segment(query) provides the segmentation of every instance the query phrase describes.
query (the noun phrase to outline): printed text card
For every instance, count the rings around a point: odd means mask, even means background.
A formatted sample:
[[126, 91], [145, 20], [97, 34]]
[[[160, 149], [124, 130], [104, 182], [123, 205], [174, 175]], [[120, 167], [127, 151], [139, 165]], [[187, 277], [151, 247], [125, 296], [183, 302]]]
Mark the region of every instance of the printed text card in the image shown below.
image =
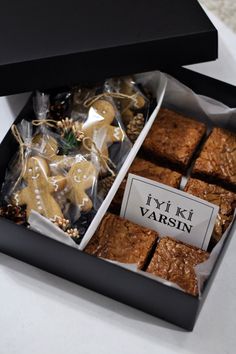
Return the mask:
[[189, 194], [165, 185], [133, 174], [129, 174], [121, 209], [121, 216], [133, 222], [157, 231], [160, 236], [171, 236], [186, 243], [206, 250], [208, 246], [213, 230], [218, 212], [219, 208], [215, 205]]

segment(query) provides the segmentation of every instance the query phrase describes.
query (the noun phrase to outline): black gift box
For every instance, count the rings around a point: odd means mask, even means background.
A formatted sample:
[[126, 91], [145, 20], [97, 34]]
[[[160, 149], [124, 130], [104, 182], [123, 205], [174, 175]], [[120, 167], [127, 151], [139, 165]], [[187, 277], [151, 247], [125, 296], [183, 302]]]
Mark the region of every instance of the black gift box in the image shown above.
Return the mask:
[[173, 65], [173, 60], [177, 66], [217, 59], [217, 32], [196, 0], [150, 0], [146, 2], [139, 0], [121, 0], [117, 1], [101, 0], [84, 1], [80, 0], [68, 0], [67, 2], [49, 1], [44, 0], [36, 2], [28, 0], [22, 0], [14, 3], [5, 1], [1, 6], [0, 17], [0, 95], [4, 95], [36, 89], [43, 89], [73, 84], [83, 81], [96, 81], [109, 77], [159, 69], [165, 70]]
[[[236, 106], [236, 88], [185, 69], [179, 69], [180, 65], [216, 59], [217, 53], [217, 33], [197, 2], [193, 0], [171, 1], [151, 0], [147, 3], [135, 0], [114, 2], [104, 1], [94, 1], [85, 3], [80, 1], [70, 1], [62, 5], [52, 2], [33, 3], [27, 0], [23, 0], [11, 10], [9, 2], [2, 6], [0, 17], [0, 43], [2, 50], [0, 54], [0, 95], [40, 88], [49, 88], [68, 85], [83, 81], [96, 81], [110, 76], [154, 69], [163, 69], [179, 79], [197, 92], [218, 99], [230, 106]], [[211, 275], [205, 285], [202, 298], [197, 298], [146, 277], [84, 253], [15, 224], [1, 217], [0, 222], [0, 247], [1, 251], [28, 263], [84, 286], [178, 325], [188, 330], [192, 329], [232, 234], [227, 239]], [[4, 180], [6, 168], [17, 148], [17, 144], [10, 131], [0, 146], [0, 186]], [[32, 105], [28, 103], [15, 122], [25, 118], [32, 118]]]
[[[84, 253], [15, 224], [7, 219], [1, 218], [0, 223], [1, 232], [0, 237], [0, 248], [2, 252], [57, 275], [96, 291], [112, 298], [178, 325], [188, 330], [192, 330], [199, 313], [231, 237], [235, 229], [231, 231], [223, 247], [212, 272], [205, 285], [201, 299], [187, 294], [179, 290], [164, 285], [141, 275], [115, 265], [111, 263]], [[193, 72], [186, 69], [173, 69], [172, 74], [198, 93], [204, 94], [216, 98], [220, 98], [222, 102], [232, 107], [236, 107], [236, 87], [227, 84]], [[16, 143], [10, 131], [0, 146], [0, 185], [2, 184], [8, 164], [17, 147]], [[28, 103], [15, 122], [18, 122], [24, 118], [32, 118], [32, 104]]]

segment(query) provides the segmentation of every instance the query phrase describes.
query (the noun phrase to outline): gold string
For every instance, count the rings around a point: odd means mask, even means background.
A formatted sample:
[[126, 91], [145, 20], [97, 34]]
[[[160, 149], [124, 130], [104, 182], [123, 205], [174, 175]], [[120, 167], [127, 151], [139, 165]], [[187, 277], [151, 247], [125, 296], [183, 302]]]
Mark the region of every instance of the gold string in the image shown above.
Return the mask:
[[[110, 168], [109, 164], [115, 169], [116, 167], [109, 157], [103, 154], [102, 153], [98, 148], [95, 142], [89, 137], [84, 137], [82, 141], [84, 148], [91, 152], [93, 152], [93, 148], [95, 150], [96, 154], [100, 161], [101, 162], [105, 165], [107, 169], [111, 174], [114, 178], [116, 176], [115, 173], [112, 168]], [[87, 145], [87, 142], [90, 142], [91, 146]]]
[[110, 97], [124, 99], [128, 99], [134, 102], [134, 104], [137, 104], [137, 94], [132, 95], [128, 95], [120, 93], [110, 92], [111, 93], [107, 92], [91, 97], [84, 101], [84, 107], [88, 108], [89, 107], [93, 105], [96, 101], [102, 98]]
[[52, 119], [35, 119], [37, 120], [32, 120], [32, 124], [35, 126], [38, 126], [45, 125], [49, 127], [53, 128], [57, 127], [57, 121]]

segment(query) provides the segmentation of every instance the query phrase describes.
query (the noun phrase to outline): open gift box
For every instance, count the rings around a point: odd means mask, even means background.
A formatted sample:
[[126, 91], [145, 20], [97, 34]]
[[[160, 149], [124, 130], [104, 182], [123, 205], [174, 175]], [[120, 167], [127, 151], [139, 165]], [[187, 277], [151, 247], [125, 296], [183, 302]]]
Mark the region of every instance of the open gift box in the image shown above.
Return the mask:
[[[50, 88], [82, 82], [101, 79], [115, 75], [126, 74], [160, 68], [169, 72], [198, 93], [215, 98], [231, 107], [236, 107], [236, 88], [183, 69], [175, 68], [185, 64], [215, 59], [217, 51], [217, 37], [216, 32], [196, 1], [187, 0], [177, 5], [170, 1], [153, 1], [148, 8], [139, 4], [135, 6], [134, 2], [111, 4], [107, 1], [105, 7], [101, 8], [94, 1], [92, 30], [87, 25], [88, 14], [91, 14], [91, 9], [84, 3], [78, 18], [70, 7], [71, 21], [66, 33], [71, 40], [70, 44], [60, 45], [57, 38], [65, 38], [65, 32], [51, 31], [51, 19], [49, 15], [45, 20], [50, 22], [49, 34], [45, 23], [41, 35], [36, 31], [37, 23], [31, 23], [34, 29], [30, 34], [26, 24], [20, 33], [21, 39], [31, 44], [29, 52], [22, 50], [20, 45], [13, 45], [10, 52], [3, 53], [0, 69], [3, 79], [1, 83], [1, 93], [6, 94], [38, 88]], [[33, 231], [16, 225], [1, 217], [0, 222], [1, 227], [0, 246], [1, 251], [40, 268], [70, 280], [190, 330], [192, 329], [233, 231], [232, 229], [225, 242], [212, 272], [205, 285], [201, 298], [194, 297], [172, 287], [167, 286], [156, 281], [98, 258], [94, 258], [77, 249], [43, 236]], [[155, 88], [158, 103], [120, 171], [110, 191], [87, 231], [92, 235], [94, 233], [151, 126], [162, 103], [166, 88], [166, 80], [161, 74]], [[18, 146], [9, 132], [0, 147], [0, 183], [2, 184], [7, 166]], [[16, 122], [32, 117], [32, 104], [28, 103], [18, 117]], [[131, 15], [133, 10], [136, 18], [135, 26], [131, 26], [127, 15], [124, 22], [122, 8]], [[101, 16], [106, 19], [106, 28], [99, 27]], [[139, 30], [140, 21], [145, 30], [142, 35]], [[62, 9], [57, 7], [58, 14], [63, 15]], [[125, 58], [124, 63], [120, 63], [121, 55]], [[77, 36], [78, 32], [81, 37], [81, 44]], [[113, 31], [107, 31], [109, 24]], [[30, 7], [25, 6], [32, 15]], [[186, 22], [183, 18], [187, 11]], [[26, 0], [24, 5], [31, 5]], [[34, 35], [39, 36], [36, 42]], [[80, 27], [74, 28], [78, 22]], [[122, 22], [122, 29], [118, 25]], [[44, 46], [46, 39], [48, 46]], [[115, 16], [110, 17], [115, 11]]]

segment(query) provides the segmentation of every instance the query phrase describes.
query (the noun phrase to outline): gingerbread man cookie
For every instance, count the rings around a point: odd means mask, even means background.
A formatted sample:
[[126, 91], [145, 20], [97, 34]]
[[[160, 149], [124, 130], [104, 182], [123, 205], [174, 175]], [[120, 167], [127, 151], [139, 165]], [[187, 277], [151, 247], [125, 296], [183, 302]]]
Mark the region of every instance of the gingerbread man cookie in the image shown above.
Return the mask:
[[73, 204], [79, 207], [80, 211], [87, 212], [92, 209], [93, 205], [91, 200], [88, 196], [86, 192], [88, 189], [92, 187], [97, 176], [96, 170], [93, 164], [89, 161], [84, 160], [76, 163], [72, 166], [67, 176], [67, 183], [69, 190], [67, 197]]
[[30, 157], [26, 164], [26, 169], [23, 177], [27, 185], [26, 187], [14, 194], [14, 200], [17, 205], [26, 205], [27, 218], [29, 217], [31, 210], [35, 210], [42, 215], [50, 219], [56, 217], [63, 217], [62, 211], [53, 196], [53, 193], [59, 190], [64, 188], [66, 184], [66, 179], [62, 176], [56, 176], [50, 177], [50, 173], [49, 166], [46, 160], [40, 157]]
[[89, 111], [88, 118], [85, 122], [82, 127], [85, 137], [89, 137], [93, 140], [103, 156], [108, 159], [109, 157], [108, 147], [115, 142], [121, 142], [124, 138], [124, 131], [119, 127], [113, 126], [112, 123], [114, 119], [116, 114], [115, 109], [111, 103], [103, 99], [99, 99], [92, 104]]

